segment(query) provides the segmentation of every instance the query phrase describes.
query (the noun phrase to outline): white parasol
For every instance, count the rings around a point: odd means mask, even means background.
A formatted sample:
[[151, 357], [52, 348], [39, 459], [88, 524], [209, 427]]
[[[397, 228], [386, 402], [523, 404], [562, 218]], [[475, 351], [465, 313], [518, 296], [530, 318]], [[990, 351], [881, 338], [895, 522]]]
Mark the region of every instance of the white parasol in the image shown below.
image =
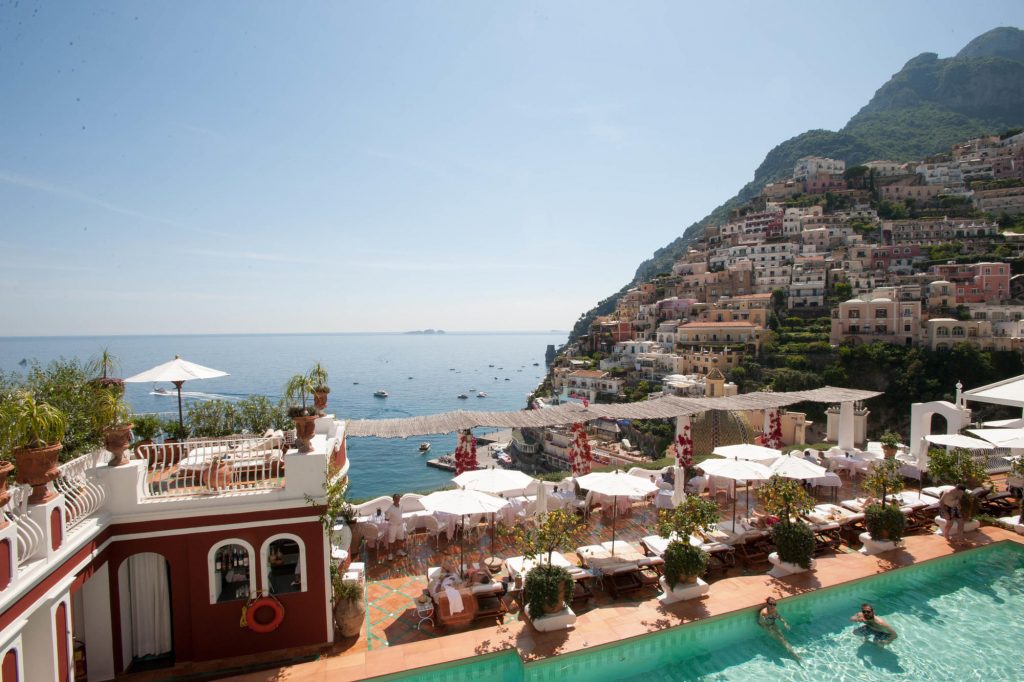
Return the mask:
[[[459, 489], [434, 492], [419, 499], [427, 511], [437, 513], [445, 513], [460, 516], [463, 522], [466, 515], [479, 514], [493, 514], [509, 504], [507, 500], [474, 490]], [[460, 535], [460, 575], [462, 571], [464, 556], [464, 536], [465, 532], [464, 528]]]
[[788, 478], [803, 480], [823, 477], [828, 472], [825, 468], [806, 460], [801, 456], [785, 455], [768, 464], [768, 468], [775, 474]]
[[514, 493], [520, 494], [535, 480], [521, 471], [500, 469], [481, 469], [467, 471], [453, 478], [453, 483], [459, 487], [468, 490], [474, 490], [494, 495]]
[[125, 383], [142, 383], [171, 382], [177, 389], [179, 413], [179, 425], [183, 430], [183, 417], [181, 391], [182, 385], [186, 380], [207, 379], [228, 376], [228, 373], [183, 360], [177, 354], [174, 360], [167, 362], [125, 379]]
[[[735, 531], [736, 505], [735, 482], [739, 480], [751, 481], [756, 480], [768, 480], [773, 472], [766, 466], [757, 462], [734, 459], [708, 459], [698, 465], [706, 474], [723, 477], [733, 481], [733, 496], [734, 500], [733, 523], [733, 531]], [[749, 484], [747, 490], [747, 505], [749, 510]]]
[[584, 489], [613, 498], [612, 549], [612, 555], [614, 555], [617, 512], [617, 496], [644, 496], [658, 490], [658, 486], [648, 478], [617, 472], [602, 472], [592, 473], [576, 478], [577, 484]]
[[748, 443], [743, 443], [734, 445], [720, 446], [715, 448], [712, 453], [726, 458], [744, 460], [765, 463], [772, 461], [781, 456], [781, 451], [775, 449]]
[[995, 446], [984, 440], [960, 434], [935, 434], [926, 436], [925, 440], [936, 445], [973, 450], [990, 450], [995, 449]]

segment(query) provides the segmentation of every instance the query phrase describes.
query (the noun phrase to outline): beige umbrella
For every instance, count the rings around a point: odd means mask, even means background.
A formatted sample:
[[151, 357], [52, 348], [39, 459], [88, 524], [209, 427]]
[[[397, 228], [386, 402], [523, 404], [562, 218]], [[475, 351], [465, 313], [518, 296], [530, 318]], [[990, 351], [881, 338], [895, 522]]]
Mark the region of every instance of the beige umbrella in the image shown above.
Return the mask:
[[768, 480], [772, 474], [771, 470], [766, 466], [756, 462], [739, 459], [707, 459], [697, 466], [707, 474], [718, 476], [732, 480], [733, 486], [734, 507], [732, 528], [735, 532], [736, 502], [735, 481], [740, 480], [748, 481], [747, 495], [749, 509], [749, 481], [756, 480]]
[[179, 426], [183, 429], [183, 416], [181, 392], [183, 383], [188, 380], [205, 379], [229, 376], [226, 372], [210, 368], [183, 360], [177, 354], [174, 360], [162, 364], [123, 380], [127, 383], [143, 383], [170, 382], [176, 387], [178, 400], [179, 414]]
[[575, 481], [582, 489], [613, 497], [612, 548], [612, 556], [615, 552], [615, 536], [617, 513], [617, 496], [643, 496], [658, 490], [657, 485], [648, 478], [617, 472], [597, 472], [578, 477]]

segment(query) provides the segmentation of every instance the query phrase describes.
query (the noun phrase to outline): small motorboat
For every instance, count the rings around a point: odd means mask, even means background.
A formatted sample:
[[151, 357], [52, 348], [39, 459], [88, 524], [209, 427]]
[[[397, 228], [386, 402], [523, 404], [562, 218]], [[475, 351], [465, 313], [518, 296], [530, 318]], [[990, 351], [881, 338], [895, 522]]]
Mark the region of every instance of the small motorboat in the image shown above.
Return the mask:
[[353, 385], [359, 385], [359, 382], [354, 380]]
[[494, 366], [494, 364], [489, 364], [488, 367], [493, 368]]
[[477, 393], [477, 397], [479, 398], [483, 398], [487, 397], [487, 394], [486, 393], [481, 391]]
[[503, 379], [506, 381], [510, 381], [510, 378], [505, 377], [507, 378]]
[[379, 390], [374, 392], [373, 396], [379, 398], [386, 398], [390, 395], [384, 390]]
[[539, 363], [535, 362], [534, 364], [533, 362], [533, 366], [537, 367], [538, 365], [539, 367]]
[[419, 446], [419, 450], [422, 454], [430, 450], [431, 444], [428, 442], [422, 442]]
[[464, 393], [457, 395], [458, 400], [459, 399], [468, 399], [468, 395]]
[[172, 395], [172, 392], [165, 388], [161, 387], [154, 388], [152, 393], [156, 395]]
[[413, 376], [409, 376], [408, 379], [411, 380], [414, 378]]

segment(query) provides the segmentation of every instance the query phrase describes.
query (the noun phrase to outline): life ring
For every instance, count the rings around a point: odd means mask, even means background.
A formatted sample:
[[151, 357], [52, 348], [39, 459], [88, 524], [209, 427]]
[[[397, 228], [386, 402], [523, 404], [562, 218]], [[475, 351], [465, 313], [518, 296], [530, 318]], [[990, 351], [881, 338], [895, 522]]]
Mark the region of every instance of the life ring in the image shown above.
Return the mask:
[[[277, 629], [281, 624], [285, 615], [284, 608], [276, 598], [268, 596], [264, 596], [251, 601], [246, 605], [244, 618], [246, 626], [251, 630], [257, 633], [268, 633]], [[257, 613], [264, 609], [270, 609], [272, 614], [271, 619], [257, 618]]]

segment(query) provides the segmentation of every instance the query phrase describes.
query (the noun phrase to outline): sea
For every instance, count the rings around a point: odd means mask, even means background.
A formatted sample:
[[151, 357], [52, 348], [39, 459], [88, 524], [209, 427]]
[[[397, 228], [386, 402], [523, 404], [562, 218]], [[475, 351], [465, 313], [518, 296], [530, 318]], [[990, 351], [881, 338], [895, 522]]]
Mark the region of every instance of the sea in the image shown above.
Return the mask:
[[[185, 402], [215, 399], [238, 400], [257, 393], [276, 399], [282, 396], [287, 379], [319, 362], [329, 371], [330, 398], [327, 411], [340, 419], [397, 418], [463, 410], [502, 411], [524, 409], [528, 396], [545, 376], [544, 354], [548, 344], [562, 345], [568, 336], [563, 332], [542, 333], [471, 333], [409, 334], [391, 333], [70, 337], [0, 337], [0, 371], [21, 372], [34, 360], [44, 364], [59, 358], [93, 359], [105, 348], [118, 359], [121, 377], [128, 377], [179, 356], [191, 362], [228, 372], [227, 377], [186, 382], [182, 388]], [[426, 466], [425, 459], [454, 451], [456, 435], [434, 435], [407, 439], [349, 438], [350, 474], [349, 499], [364, 499], [385, 494], [436, 489], [449, 482], [452, 474]], [[159, 413], [168, 417], [178, 414], [173, 385], [126, 384], [126, 398], [136, 413]], [[421, 441], [432, 444], [428, 457], [417, 450]], [[376, 390], [388, 391], [388, 398], [373, 397]], [[156, 393], [157, 387], [170, 390], [169, 396]]]

